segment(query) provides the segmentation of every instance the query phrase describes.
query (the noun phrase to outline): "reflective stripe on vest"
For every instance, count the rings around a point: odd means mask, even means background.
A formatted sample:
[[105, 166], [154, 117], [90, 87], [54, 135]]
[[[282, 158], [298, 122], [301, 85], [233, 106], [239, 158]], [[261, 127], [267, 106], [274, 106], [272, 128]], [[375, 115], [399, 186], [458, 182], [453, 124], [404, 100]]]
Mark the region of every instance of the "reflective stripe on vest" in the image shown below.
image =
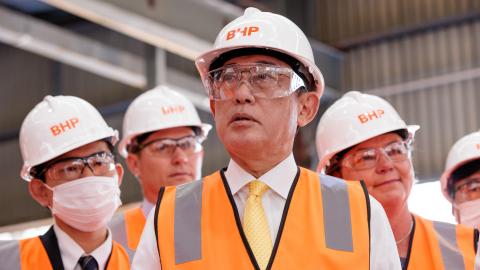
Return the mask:
[[126, 224], [124, 216], [124, 212], [114, 217], [111, 222], [109, 226], [112, 232], [112, 236], [114, 240], [115, 241], [119, 243], [126, 251], [130, 259], [130, 262], [132, 262], [135, 251], [129, 248], [128, 245], [127, 235]]
[[123, 213], [115, 216], [110, 223], [109, 226], [112, 232], [113, 240], [120, 244], [125, 250], [130, 258], [130, 262], [132, 262], [137, 247], [144, 227], [146, 222], [145, 216], [141, 208], [137, 207], [132, 209], [127, 210]]
[[352, 234], [352, 226], [350, 216], [349, 198], [346, 181], [339, 181], [338, 179], [321, 175], [321, 185], [323, 208], [323, 214], [325, 227], [324, 231], [326, 244], [329, 248], [338, 250], [349, 251], [353, 251]]
[[[336, 267], [354, 269], [368, 269], [370, 244], [366, 194], [358, 182], [347, 183], [336, 178], [322, 175], [320, 181], [318, 174], [301, 168], [299, 177], [285, 205], [287, 216], [282, 217], [272, 261], [268, 269], [290, 269], [298, 267], [305, 269], [332, 269]], [[217, 172], [201, 180], [176, 187], [167, 187], [157, 207], [156, 225], [157, 241], [162, 269], [234, 269], [254, 269], [248, 245], [243, 234], [240, 220], [232, 195], [225, 191], [230, 189], [222, 183], [221, 174]]]
[[453, 269], [474, 270], [475, 258], [474, 241], [475, 243], [474, 229], [466, 227], [462, 225], [456, 225], [439, 222], [434, 222], [414, 215], [415, 223], [415, 228], [413, 232], [413, 238], [411, 243], [410, 252], [408, 259], [407, 269], [411, 270], [422, 269], [447, 270]]
[[[174, 223], [175, 253], [175, 260], [177, 264], [190, 261], [196, 260], [201, 258], [201, 209], [202, 187], [203, 180], [199, 180], [190, 185], [185, 185], [177, 187], [175, 202], [175, 219]], [[327, 246], [332, 249], [347, 251], [353, 251], [352, 235], [348, 192], [346, 182], [328, 176], [322, 175], [321, 187], [325, 226], [324, 234]]]
[[20, 258], [20, 247], [19, 242], [14, 240], [15, 241], [10, 241], [0, 242], [0, 258], [1, 266], [0, 268], [5, 269], [10, 269], [14, 270], [17, 269], [21, 269]]
[[174, 230], [175, 252], [175, 262], [178, 264], [190, 261], [201, 259], [201, 218], [202, 196], [202, 187], [203, 179], [190, 184], [178, 186], [176, 191], [175, 202]]
[[456, 227], [451, 224], [440, 222], [433, 222], [434, 227], [437, 234], [438, 241], [440, 248], [442, 256], [443, 264], [446, 269], [463, 269], [465, 268], [462, 255], [457, 244], [456, 233]]

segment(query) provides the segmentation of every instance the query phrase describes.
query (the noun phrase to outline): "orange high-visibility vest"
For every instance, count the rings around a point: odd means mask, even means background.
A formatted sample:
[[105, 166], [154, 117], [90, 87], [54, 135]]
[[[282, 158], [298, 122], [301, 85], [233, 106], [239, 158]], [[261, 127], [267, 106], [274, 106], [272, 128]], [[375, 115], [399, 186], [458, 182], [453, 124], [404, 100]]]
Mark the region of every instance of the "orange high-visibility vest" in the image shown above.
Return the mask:
[[[365, 187], [358, 182], [347, 182], [334, 177], [319, 175], [312, 171], [300, 167], [286, 202], [276, 241], [274, 245], [268, 269], [369, 269], [370, 259], [369, 208], [368, 194]], [[158, 248], [162, 270], [179, 269], [259, 269], [245, 236], [232, 194], [222, 172], [217, 172], [203, 179], [177, 187], [167, 187], [160, 190], [155, 216], [155, 224]]]
[[[47, 233], [41, 236], [17, 241], [13, 241], [4, 246], [0, 246], [0, 257], [2, 257], [0, 268], [12, 270], [63, 270], [64, 268], [57, 240], [52, 226]], [[113, 241], [111, 254], [106, 265], [106, 270], [126, 270], [130, 269], [130, 266], [127, 253], [125, 251], [120, 245]]]
[[476, 244], [478, 240], [478, 231], [474, 229], [465, 226], [427, 220], [414, 214], [414, 223], [413, 234], [405, 264], [405, 269], [414, 270], [418, 269], [445, 270], [461, 269], [468, 270], [474, 270], [476, 251]]
[[141, 208], [137, 207], [126, 211], [123, 214], [115, 216], [110, 223], [109, 226], [112, 232], [113, 240], [123, 246], [130, 258], [130, 261], [132, 261], [134, 255], [142, 234], [146, 222], [146, 218]]

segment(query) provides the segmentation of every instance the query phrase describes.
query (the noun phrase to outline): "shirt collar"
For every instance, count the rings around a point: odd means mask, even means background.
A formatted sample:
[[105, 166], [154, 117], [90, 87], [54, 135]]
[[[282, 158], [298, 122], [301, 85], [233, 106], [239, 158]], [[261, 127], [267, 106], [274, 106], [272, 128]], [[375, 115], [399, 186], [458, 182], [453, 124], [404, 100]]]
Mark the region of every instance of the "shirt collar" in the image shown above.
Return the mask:
[[148, 216], [150, 212], [154, 207], [155, 205], [149, 201], [145, 198], [144, 197], [142, 204], [141, 209], [142, 207], [142, 211], [145, 217], [149, 217]]
[[74, 269], [77, 264], [80, 257], [86, 255], [90, 255], [94, 257], [97, 262], [99, 267], [98, 269], [105, 269], [106, 264], [109, 257], [112, 251], [112, 236], [110, 230], [108, 230], [108, 235], [106, 240], [90, 254], [86, 254], [80, 246], [67, 234], [59, 227], [54, 223], [54, 231], [57, 238], [58, 244], [64, 267], [64, 269]]
[[242, 168], [232, 159], [230, 161], [227, 169], [225, 172], [225, 177], [232, 193], [234, 195], [243, 187], [252, 181], [257, 179], [266, 184], [275, 192], [285, 199], [287, 199], [290, 189], [298, 170], [297, 166], [292, 153], [290, 155], [266, 173], [260, 177], [256, 178]]

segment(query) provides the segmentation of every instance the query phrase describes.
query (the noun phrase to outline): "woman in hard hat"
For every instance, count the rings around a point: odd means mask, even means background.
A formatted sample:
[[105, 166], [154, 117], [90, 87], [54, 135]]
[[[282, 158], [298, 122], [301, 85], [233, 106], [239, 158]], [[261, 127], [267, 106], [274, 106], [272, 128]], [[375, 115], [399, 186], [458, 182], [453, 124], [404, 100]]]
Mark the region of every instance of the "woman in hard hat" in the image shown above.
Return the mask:
[[21, 177], [28, 182], [28, 189], [31, 197], [41, 205], [50, 209], [55, 223], [44, 235], [11, 243], [0, 250], [1, 269], [63, 269], [67, 270], [88, 269], [129, 269], [129, 261], [125, 250], [113, 240], [107, 225], [116, 210], [121, 203], [119, 185], [123, 175], [122, 165], [115, 162], [113, 148], [118, 138], [118, 132], [107, 125], [103, 118], [93, 106], [84, 100], [71, 96], [47, 96], [24, 119], [20, 132], [20, 148], [24, 163], [21, 172]]
[[159, 86], [138, 96], [129, 106], [123, 120], [123, 131], [122, 138], [119, 144], [119, 152], [125, 159], [130, 172], [137, 178], [141, 186], [144, 198], [141, 207], [130, 209], [114, 218], [110, 224], [114, 239], [124, 246], [132, 260], [148, 215], [156, 202], [158, 193], [161, 187], [178, 185], [200, 179], [202, 163], [204, 154], [202, 144], [211, 128], [209, 124], [202, 123], [193, 104], [184, 96], [167, 86]]
[[445, 170], [440, 179], [441, 183], [442, 192], [447, 199], [452, 203], [452, 211], [458, 223], [478, 228], [480, 224], [480, 131], [476, 131], [463, 137], [454, 144], [449, 152], [446, 163]]
[[394, 234], [403, 269], [474, 269], [475, 248], [478, 231], [468, 227], [427, 220], [409, 211], [407, 201], [414, 179], [414, 174], [411, 155], [411, 146], [414, 134], [419, 126], [407, 126], [392, 106], [382, 98], [372, 95], [365, 94], [355, 91], [350, 91], [328, 108], [321, 118], [317, 129], [316, 142], [319, 158], [318, 171], [324, 171], [328, 174], [348, 180], [363, 180], [370, 194], [381, 203], [385, 210]]

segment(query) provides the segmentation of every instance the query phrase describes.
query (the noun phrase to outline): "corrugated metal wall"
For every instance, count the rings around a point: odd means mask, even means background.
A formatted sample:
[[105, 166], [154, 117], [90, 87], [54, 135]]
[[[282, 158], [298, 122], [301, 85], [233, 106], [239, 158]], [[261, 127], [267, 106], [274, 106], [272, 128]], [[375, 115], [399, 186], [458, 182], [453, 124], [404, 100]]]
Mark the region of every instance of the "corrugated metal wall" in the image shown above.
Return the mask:
[[442, 172], [447, 153], [454, 141], [467, 133], [480, 129], [480, 15], [480, 0], [410, 0], [406, 1], [388, 0], [340, 0], [338, 1], [319, 1], [325, 9], [319, 9], [319, 13], [326, 15], [319, 25], [319, 38], [345, 50], [346, 54], [342, 89], [347, 90], [360, 90], [383, 96], [395, 107], [408, 123], [421, 125], [422, 129], [417, 133], [414, 157], [417, 176], [422, 179], [435, 178]]
[[417, 25], [424, 25], [436, 21], [474, 13], [480, 11], [480, 1], [476, 0], [317, 0], [315, 21], [316, 19], [317, 30], [314, 36], [318, 39], [327, 43], [340, 45], [349, 43], [359, 38], [409, 27]]

